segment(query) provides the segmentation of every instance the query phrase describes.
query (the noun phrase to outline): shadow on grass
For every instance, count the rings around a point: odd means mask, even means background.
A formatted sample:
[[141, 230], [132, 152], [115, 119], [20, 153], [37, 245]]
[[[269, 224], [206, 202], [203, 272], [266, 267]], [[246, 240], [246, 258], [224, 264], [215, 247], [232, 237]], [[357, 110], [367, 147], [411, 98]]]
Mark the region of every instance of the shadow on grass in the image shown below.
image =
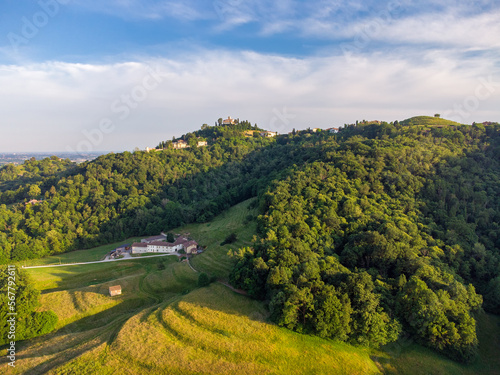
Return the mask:
[[[88, 333], [62, 350], [53, 358], [32, 368], [28, 369], [30, 374], [42, 374], [58, 366], [62, 365], [91, 350], [99, 346], [104, 343], [110, 345], [117, 336], [118, 333], [129, 318], [141, 311], [151, 303], [149, 298], [142, 299], [138, 298], [126, 300], [120, 304], [97, 314], [80, 319], [61, 328], [47, 335], [19, 343], [18, 352], [25, 348], [49, 341], [53, 339], [57, 341], [58, 337], [69, 334]], [[17, 360], [36, 358], [40, 356], [55, 354], [50, 347], [43, 347], [41, 351], [31, 354], [21, 354], [17, 355]]]
[[147, 273], [151, 271], [152, 267], [161, 263], [167, 265], [178, 262], [177, 257], [157, 257], [152, 259], [142, 258], [138, 260], [110, 263], [94, 264], [74, 266], [75, 272], [71, 275], [62, 272], [51, 273], [52, 277], [59, 277], [62, 281], [58, 282], [55, 287], [42, 290], [40, 294], [47, 294], [53, 292], [64, 291], [72, 289], [77, 289], [106, 283], [126, 277], [137, 275], [143, 272]]

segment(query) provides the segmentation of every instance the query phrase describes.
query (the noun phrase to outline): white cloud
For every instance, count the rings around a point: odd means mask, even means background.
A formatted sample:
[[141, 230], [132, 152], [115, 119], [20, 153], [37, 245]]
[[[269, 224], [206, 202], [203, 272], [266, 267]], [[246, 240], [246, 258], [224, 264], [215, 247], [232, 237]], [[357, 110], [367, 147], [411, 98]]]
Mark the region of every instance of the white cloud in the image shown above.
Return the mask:
[[468, 0], [442, 1], [424, 1], [416, 3], [408, 0], [373, 1], [355, 0], [348, 1], [326, 0], [311, 2], [302, 2], [290, 0], [275, 1], [261, 0], [246, 1], [240, 0], [216, 0], [213, 5], [225, 29], [236, 27], [245, 23], [254, 22], [259, 25], [262, 34], [268, 36], [281, 33], [288, 33], [305, 39], [316, 38], [323, 40], [337, 41], [345, 39], [362, 37], [370, 40], [390, 43], [435, 44], [454, 47], [459, 46], [496, 48], [500, 46], [500, 4], [486, 0], [473, 2]]
[[[205, 51], [169, 59], [146, 59], [134, 62], [96, 65], [53, 62], [23, 66], [0, 66], [0, 87], [10, 88], [0, 92], [0, 99], [4, 108], [1, 126], [0, 151], [77, 149], [87, 138], [81, 131], [92, 132], [96, 130], [103, 119], [110, 119], [116, 128], [112, 133], [106, 134], [93, 146], [94, 150], [122, 150], [156, 145], [160, 141], [198, 128], [204, 123], [212, 124], [219, 117], [229, 115], [256, 122], [261, 126], [284, 132], [309, 126], [328, 127], [364, 119], [398, 120], [421, 114], [445, 113], [474, 95], [481, 76], [486, 79], [491, 75], [500, 82], [500, 69], [491, 59], [480, 56], [467, 56], [455, 51], [433, 50], [422, 55], [409, 49], [405, 54], [359, 54], [348, 60], [341, 56], [311, 57], [302, 59], [265, 55], [253, 52]], [[487, 98], [482, 100], [464, 121], [500, 120], [500, 110], [497, 105], [500, 95], [500, 83]], [[126, 116], [116, 108], [123, 105], [123, 96], [130, 96], [134, 91], [142, 100], [133, 102]], [[162, 82], [156, 87], [151, 77], [147, 82], [148, 90], [140, 89], [150, 74], [150, 68], [158, 69]], [[276, 113], [287, 113], [295, 117], [283, 120]]]
[[309, 35], [330, 35], [335, 38], [357, 38], [371, 42], [380, 41], [394, 44], [417, 45], [438, 45], [442, 48], [452, 48], [459, 47], [496, 49], [500, 48], [500, 10], [473, 16], [464, 16], [456, 14], [425, 14], [395, 19], [385, 22], [381, 16], [375, 16], [361, 23], [341, 30], [335, 25], [325, 25], [321, 28], [312, 23], [304, 32]]

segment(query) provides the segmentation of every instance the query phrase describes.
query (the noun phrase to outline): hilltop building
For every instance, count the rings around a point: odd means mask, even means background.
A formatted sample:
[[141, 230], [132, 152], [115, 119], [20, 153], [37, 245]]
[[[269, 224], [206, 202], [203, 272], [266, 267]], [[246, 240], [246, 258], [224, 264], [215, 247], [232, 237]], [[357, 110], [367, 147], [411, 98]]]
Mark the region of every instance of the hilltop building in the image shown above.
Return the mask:
[[172, 145], [174, 149], [182, 149], [187, 148], [190, 146], [184, 140], [180, 140], [177, 142], [172, 142]]
[[269, 138], [277, 136], [278, 133], [277, 132], [265, 131], [263, 132], [260, 133], [260, 134], [262, 137]]
[[42, 200], [31, 199], [30, 201], [26, 202], [25, 201], [25, 205], [34, 204], [42, 203]]
[[232, 125], [236, 124], [237, 121], [236, 120], [231, 118], [231, 116], [228, 116], [228, 118], [224, 120], [223, 119], [222, 125]]
[[[176, 142], [172, 142], [172, 145], [174, 149], [181, 149], [190, 148], [189, 144], [185, 141], [181, 139], [182, 140], [180, 140]], [[208, 142], [204, 140], [198, 140], [197, 142], [197, 146], [199, 147], [203, 147], [208, 145]]]
[[338, 133], [340, 129], [341, 128], [337, 128], [334, 127], [326, 129], [326, 131], [330, 132], [331, 133]]

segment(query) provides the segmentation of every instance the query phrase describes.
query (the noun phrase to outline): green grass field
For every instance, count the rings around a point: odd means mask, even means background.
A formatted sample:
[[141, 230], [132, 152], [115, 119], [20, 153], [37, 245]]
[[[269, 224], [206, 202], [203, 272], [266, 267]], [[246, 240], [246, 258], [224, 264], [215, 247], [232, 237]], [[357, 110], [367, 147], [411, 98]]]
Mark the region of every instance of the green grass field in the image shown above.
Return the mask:
[[[191, 263], [196, 270], [209, 273], [221, 278], [226, 279], [229, 273], [232, 268], [233, 262], [227, 254], [229, 250], [236, 250], [241, 247], [246, 246], [250, 246], [252, 239], [256, 232], [256, 220], [246, 222], [246, 216], [251, 215], [254, 217], [258, 214], [257, 209], [249, 209], [248, 206], [254, 200], [252, 199], [234, 206], [227, 211], [220, 215], [211, 222], [203, 224], [191, 224], [178, 229], [176, 233], [182, 233], [187, 232], [201, 245], [207, 247], [205, 252], [196, 256], [192, 259]], [[237, 241], [232, 244], [228, 244], [220, 246], [224, 239], [233, 232], [237, 234]]]
[[[404, 340], [380, 350], [361, 348], [294, 333], [270, 323], [265, 304], [237, 294], [217, 282], [203, 289], [196, 286], [199, 273], [192, 270], [186, 262], [179, 262], [176, 256], [151, 258], [145, 257], [115, 262], [28, 270], [41, 292], [41, 310], [53, 309], [59, 317], [58, 329], [48, 335], [17, 344], [16, 368], [3, 371], [6, 364], [6, 349], [0, 350], [0, 369], [2, 373], [23, 374], [315, 374], [455, 374], [463, 375], [498, 374], [500, 367], [500, 317], [483, 314], [479, 320], [480, 357], [478, 361], [468, 366], [463, 366], [418, 345], [410, 340]], [[246, 220], [248, 215], [256, 216], [256, 210], [248, 210], [249, 200], [234, 207], [207, 224], [194, 224], [175, 229], [175, 233], [189, 232], [191, 237], [207, 248], [205, 252], [193, 258], [192, 264], [198, 270], [226, 278], [233, 262], [227, 255], [228, 250], [249, 245], [255, 230], [256, 222]], [[79, 255], [65, 254], [66, 259], [90, 260], [117, 245], [83, 251]], [[231, 232], [237, 233], [238, 239], [233, 245], [219, 245]], [[119, 296], [109, 297], [108, 286], [121, 285], [123, 293]]]
[[84, 250], [78, 250], [47, 257], [43, 258], [18, 262], [17, 265], [22, 266], [35, 266], [57, 264], [63, 264], [85, 262], [98, 261], [104, 259], [105, 255], [110, 251], [123, 244], [128, 243], [130, 244], [134, 242], [140, 241], [141, 237], [135, 237], [126, 240], [101, 246], [92, 249]]
[[436, 117], [426, 116], [416, 116], [402, 121], [401, 120], [400, 124], [406, 126], [423, 126], [456, 125], [461, 125], [454, 121]]

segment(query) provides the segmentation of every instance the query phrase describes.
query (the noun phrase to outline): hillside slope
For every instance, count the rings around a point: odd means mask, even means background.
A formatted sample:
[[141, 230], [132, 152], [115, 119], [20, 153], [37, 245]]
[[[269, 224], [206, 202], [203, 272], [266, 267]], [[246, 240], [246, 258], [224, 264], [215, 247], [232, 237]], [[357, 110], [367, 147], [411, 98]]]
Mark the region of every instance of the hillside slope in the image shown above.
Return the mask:
[[406, 126], [441, 126], [452, 125], [457, 126], [462, 125], [454, 121], [438, 117], [424, 116], [416, 116], [402, 121], [401, 120], [400, 124]]

